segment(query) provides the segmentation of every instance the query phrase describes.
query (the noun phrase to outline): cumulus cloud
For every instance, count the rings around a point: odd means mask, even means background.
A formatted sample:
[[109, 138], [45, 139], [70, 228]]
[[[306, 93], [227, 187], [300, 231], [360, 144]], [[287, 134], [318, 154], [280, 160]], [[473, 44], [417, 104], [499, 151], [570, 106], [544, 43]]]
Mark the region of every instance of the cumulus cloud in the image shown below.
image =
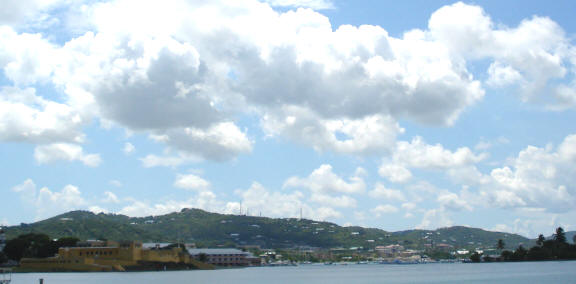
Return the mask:
[[416, 137], [409, 141], [398, 141], [395, 146], [391, 156], [383, 159], [378, 171], [379, 175], [395, 183], [405, 183], [412, 179], [412, 175], [411, 168], [430, 170], [446, 170], [448, 175], [455, 181], [463, 183], [477, 184], [486, 182], [486, 177], [478, 171], [475, 165], [486, 158], [488, 154], [482, 153], [477, 154], [467, 147], [462, 147], [452, 151], [439, 144], [431, 145], [426, 143], [422, 137]]
[[198, 158], [184, 155], [183, 154], [177, 155], [166, 155], [162, 156], [150, 154], [140, 159], [142, 163], [143, 167], [147, 168], [156, 167], [177, 167], [184, 164], [201, 161]]
[[131, 154], [136, 151], [136, 149], [134, 145], [128, 142], [127, 141], [124, 145], [123, 150], [124, 153], [128, 155]]
[[104, 194], [105, 197], [104, 198], [102, 201], [102, 202], [107, 203], [119, 203], [120, 201], [117, 196], [113, 192], [107, 191], [105, 191]]
[[[487, 82], [493, 86], [503, 86], [514, 85], [518, 86], [523, 100], [542, 103], [556, 109], [574, 108], [574, 80], [569, 78], [569, 69], [573, 68], [574, 62], [574, 47], [561, 27], [549, 18], [536, 16], [524, 20], [516, 27], [507, 27], [495, 24], [481, 7], [459, 3], [442, 7], [431, 15], [429, 22], [429, 33], [431, 37], [444, 43], [454, 54], [473, 59], [488, 59], [493, 61], [488, 70], [489, 78]], [[555, 81], [567, 81], [572, 83], [552, 83]], [[573, 90], [570, 95], [566, 90]]]
[[35, 211], [35, 219], [40, 220], [46, 218], [72, 210], [80, 209], [86, 206], [87, 204], [80, 191], [76, 186], [71, 185], [67, 185], [60, 191], [53, 191], [46, 187], [38, 189], [33, 180], [27, 178], [23, 183], [13, 187], [12, 190], [20, 195], [25, 204]]
[[356, 207], [357, 203], [355, 199], [345, 195], [333, 196], [325, 194], [317, 193], [313, 193], [310, 198], [310, 201], [324, 205], [335, 207], [339, 207], [352, 208]]
[[[62, 133], [50, 133], [51, 126], [15, 117], [14, 104], [0, 100], [0, 108], [7, 109], [0, 121], [14, 120], [22, 122], [18, 129], [32, 129], [26, 135], [5, 130], [3, 140], [48, 140], [52, 143], [81, 139], [80, 126], [93, 117], [133, 131], [147, 132], [172, 148], [203, 159], [221, 161], [229, 160], [252, 149], [252, 143], [234, 121], [244, 114], [257, 114], [267, 135], [278, 135], [319, 150], [356, 155], [386, 154], [393, 150], [397, 136], [403, 132], [397, 121], [405, 119], [429, 125], [453, 125], [463, 111], [483, 98], [485, 92], [480, 81], [476, 80], [466, 68], [469, 61], [486, 60], [490, 62], [488, 84], [494, 86], [519, 85], [523, 98], [528, 101], [542, 99], [543, 92], [552, 94], [545, 105], [558, 109], [573, 107], [576, 100], [574, 85], [568, 78], [574, 59], [574, 48], [560, 27], [548, 18], [536, 17], [525, 20], [514, 28], [496, 26], [480, 7], [459, 3], [441, 8], [431, 15], [427, 30], [412, 30], [399, 38], [391, 37], [383, 27], [370, 25], [333, 27], [327, 17], [311, 9], [279, 11], [269, 6], [331, 8], [331, 2], [323, 0], [219, 1], [202, 2], [174, 1], [168, 3], [118, 0], [85, 4], [83, 9], [66, 10], [71, 16], [82, 17], [84, 22], [68, 41], [60, 45], [52, 43], [41, 35], [20, 33], [7, 26], [0, 29], [0, 39], [9, 43], [0, 47], [0, 64], [7, 78], [18, 87], [44, 82], [53, 85], [64, 97], [63, 102], [45, 101], [43, 106], [18, 105], [28, 118], [58, 107], [59, 111], [49, 114]], [[11, 2], [15, 14], [38, 1]], [[388, 178], [402, 182], [408, 176], [405, 172]], [[55, 1], [41, 1], [40, 10], [53, 6]]]
[[467, 165], [476, 163], [484, 159], [486, 155], [480, 154], [474, 154], [469, 148], [465, 147], [459, 148], [455, 151], [446, 150], [441, 144], [432, 145], [426, 144], [421, 137], [416, 137], [411, 142], [401, 141], [397, 143], [397, 148], [393, 155], [393, 160], [397, 163], [411, 167], [429, 169], [445, 169]]
[[80, 161], [85, 165], [91, 167], [98, 167], [102, 161], [99, 154], [85, 154], [81, 146], [73, 144], [61, 143], [54, 143], [56, 144], [41, 145], [36, 147], [34, 152], [34, 156], [37, 162], [41, 164], [45, 164], [50, 163], [57, 161]]
[[280, 111], [271, 112], [263, 116], [262, 126], [269, 135], [281, 135], [293, 141], [311, 146], [319, 152], [330, 151], [346, 154], [369, 155], [387, 153], [393, 148], [397, 135], [405, 132], [392, 118], [377, 115], [355, 120], [345, 119], [322, 119], [309, 110], [303, 108], [291, 106], [285, 107]]
[[379, 175], [388, 179], [389, 181], [397, 183], [402, 183], [406, 182], [412, 178], [412, 173], [408, 169], [401, 165], [397, 164], [382, 164], [378, 171]]
[[435, 229], [439, 228], [452, 226], [453, 222], [449, 216], [444, 209], [440, 208], [441, 209], [433, 209], [427, 210], [424, 214], [422, 218], [421, 223], [416, 226], [417, 229]]
[[576, 204], [575, 191], [573, 184], [575, 184], [576, 155], [574, 150], [576, 146], [576, 135], [568, 135], [555, 149], [550, 145], [543, 148], [529, 146], [519, 152], [518, 156], [510, 161], [512, 165], [493, 169], [490, 173], [491, 182], [482, 187], [480, 194], [494, 206], [507, 208], [521, 207], [544, 208], [550, 212], [566, 212], [572, 210]]
[[[282, 13], [248, 1], [239, 4], [227, 1], [195, 4], [180, 2], [159, 6], [149, 3], [140, 4], [139, 14], [118, 12], [129, 9], [133, 1], [117, 1], [97, 5], [90, 11], [97, 33], [84, 35], [67, 44], [66, 48], [89, 62], [72, 62], [67, 69], [56, 70], [59, 79], [78, 85], [93, 94], [103, 116], [131, 129], [171, 131], [165, 128], [191, 127], [203, 131], [224, 120], [228, 111], [246, 103], [262, 115], [262, 125], [270, 134], [278, 134], [322, 150], [354, 154], [384, 153], [390, 149], [397, 134], [402, 132], [396, 121], [399, 117], [408, 117], [425, 123], [452, 124], [462, 110], [480, 99], [484, 95], [479, 83], [468, 76], [463, 64], [458, 64], [441, 45], [421, 38], [397, 39], [389, 37], [384, 29], [374, 26], [343, 26], [334, 31], [327, 18], [318, 13], [304, 9]], [[306, 133], [315, 129], [321, 134], [312, 140]], [[125, 20], [125, 14], [134, 15], [130, 22]], [[228, 37], [222, 43], [222, 33]], [[102, 46], [97, 51], [93, 46]]]
[[32, 88], [21, 89], [14, 87], [2, 87], [0, 90], [0, 141], [11, 142], [45, 143], [66, 142], [82, 142], [84, 139], [84, 135], [81, 131], [81, 127], [85, 122], [84, 118], [77, 112], [67, 105], [47, 100], [36, 94], [36, 90]]
[[380, 217], [387, 214], [390, 214], [398, 212], [398, 208], [394, 206], [387, 204], [383, 205], [379, 205], [371, 210], [372, 213], [375, 214], [376, 217]]
[[327, 164], [323, 164], [319, 168], [314, 170], [308, 177], [304, 178], [296, 177], [292, 177], [286, 180], [284, 184], [284, 188], [304, 188], [317, 193], [348, 193], [346, 194], [360, 193], [365, 191], [365, 182], [361, 177], [355, 176], [351, 177], [348, 182], [336, 174], [332, 170], [332, 166]]
[[124, 207], [118, 212], [121, 214], [137, 217], [151, 216], [156, 215], [161, 215], [179, 211], [184, 208], [188, 208], [193, 207], [191, 203], [187, 201], [180, 201], [170, 200], [163, 203], [156, 203], [152, 204], [148, 202], [144, 201], [140, 201], [135, 200], [131, 204]]
[[55, 7], [59, 4], [63, 3], [63, 0], [7, 0], [3, 2], [3, 7], [10, 7], [10, 9], [2, 9], [0, 12], [0, 24], [17, 25], [25, 23], [27, 21], [33, 20], [39, 18], [47, 17], [45, 12], [50, 9]]
[[[291, 193], [285, 193], [274, 191], [270, 191], [260, 184], [255, 182], [247, 190], [237, 190], [236, 192], [241, 198], [243, 208], [255, 213], [261, 213], [266, 216], [275, 217], [294, 217], [298, 216], [301, 207], [305, 215], [309, 216], [313, 216], [311, 207], [307, 206], [303, 200], [304, 196], [301, 192], [295, 191]], [[240, 204], [236, 202], [229, 203], [228, 207], [231, 213], [239, 214]]]
[[368, 193], [371, 197], [389, 200], [401, 201], [405, 201], [406, 199], [404, 194], [400, 191], [399, 190], [386, 188], [383, 184], [379, 183], [377, 183], [374, 189]]
[[473, 209], [472, 208], [464, 199], [460, 197], [456, 194], [454, 193], [449, 192], [439, 195], [437, 199], [437, 200], [443, 207], [443, 208], [454, 211], [470, 211]]
[[223, 122], [215, 125], [205, 130], [196, 128], [178, 128], [165, 131], [161, 134], [151, 136], [153, 140], [164, 143], [173, 149], [182, 153], [182, 155], [188, 155], [210, 160], [221, 161], [228, 160], [242, 153], [249, 153], [252, 149], [252, 142], [247, 137], [234, 123], [228, 122]]
[[174, 182], [174, 186], [179, 188], [197, 191], [206, 191], [210, 188], [211, 184], [206, 180], [196, 175], [192, 174], [184, 174], [186, 175], [179, 174]]

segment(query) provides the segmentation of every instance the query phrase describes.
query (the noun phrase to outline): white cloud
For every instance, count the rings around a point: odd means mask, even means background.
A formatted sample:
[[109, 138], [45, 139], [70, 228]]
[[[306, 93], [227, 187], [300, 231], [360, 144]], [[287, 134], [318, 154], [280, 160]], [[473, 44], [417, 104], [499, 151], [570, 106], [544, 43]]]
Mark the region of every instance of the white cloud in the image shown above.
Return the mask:
[[109, 183], [111, 185], [118, 188], [123, 186], [123, 183], [121, 181], [117, 180], [110, 180]]
[[472, 207], [462, 198], [456, 194], [454, 193], [448, 192], [438, 196], [437, 200], [443, 207], [443, 208], [454, 211], [471, 211]]
[[514, 84], [522, 80], [522, 75], [516, 70], [510, 66], [505, 66], [499, 62], [495, 62], [490, 65], [488, 70], [489, 78], [487, 82], [490, 85], [498, 87], [503, 86]]
[[162, 215], [174, 212], [178, 212], [184, 208], [191, 208], [192, 204], [188, 201], [180, 201], [170, 200], [163, 203], [159, 203], [151, 204], [147, 202], [143, 201], [139, 201], [135, 200], [131, 204], [124, 207], [118, 213], [122, 214], [135, 217], [140, 217], [156, 215]]
[[316, 209], [314, 213], [313, 219], [315, 220], [319, 220], [324, 221], [328, 220], [342, 217], [342, 214], [338, 211], [334, 210], [333, 208], [327, 207], [321, 207], [317, 209]]
[[[511, 28], [494, 24], [481, 7], [469, 5], [460, 2], [455, 4], [441, 8], [432, 15], [429, 22], [429, 32], [431, 37], [446, 45], [454, 54], [474, 59], [490, 59], [494, 61], [488, 70], [489, 77], [488, 83], [494, 86], [503, 86], [513, 84], [518, 85], [523, 100], [530, 101], [560, 109], [574, 107], [575, 100], [563, 98], [566, 90], [574, 90], [574, 80], [569, 78], [569, 70], [574, 64], [574, 47], [560, 26], [549, 18], [536, 16], [523, 20], [516, 28]], [[553, 82], [572, 80], [571, 86]]]
[[465, 166], [452, 168], [447, 171], [447, 174], [451, 180], [457, 183], [467, 185], [478, 185], [487, 184], [491, 181], [490, 177], [480, 172], [476, 166], [468, 165], [470, 166]]
[[18, 25], [36, 18], [46, 17], [46, 11], [51, 9], [64, 2], [63, 0], [4, 0], [2, 4], [5, 7], [10, 9], [0, 9], [0, 25], [6, 24], [13, 25]]
[[442, 209], [430, 209], [424, 213], [422, 218], [421, 223], [416, 226], [417, 229], [435, 229], [444, 227], [448, 227], [453, 225], [452, 221], [446, 212]]
[[317, 193], [360, 193], [365, 191], [365, 183], [362, 178], [355, 176], [349, 178], [349, 183], [332, 171], [332, 165], [324, 164], [315, 170], [306, 178], [292, 177], [286, 180], [284, 184], [284, 188], [305, 188]]
[[378, 171], [379, 175], [387, 179], [392, 182], [399, 183], [404, 183], [408, 181], [412, 178], [412, 173], [408, 169], [401, 165], [397, 164], [385, 164], [383, 163], [380, 167]]
[[165, 143], [169, 147], [180, 152], [184, 155], [194, 156], [209, 160], [222, 161], [229, 160], [240, 154], [249, 153], [252, 149], [252, 142], [246, 136], [234, 123], [228, 122], [223, 122], [212, 126], [205, 130], [193, 128], [178, 128], [165, 131], [160, 134], [151, 136], [153, 140]]
[[202, 178], [196, 175], [192, 174], [188, 174], [184, 175], [180, 174], [181, 175], [178, 175], [174, 183], [174, 186], [180, 188], [197, 191], [207, 191], [210, 187], [211, 186], [210, 182], [209, 182]]
[[46, 187], [43, 187], [38, 190], [36, 184], [30, 179], [28, 179], [21, 184], [16, 186], [12, 190], [20, 194], [25, 204], [35, 211], [35, 219], [39, 220], [70, 211], [84, 208], [87, 204], [80, 191], [76, 186], [71, 185], [67, 185], [60, 191], [52, 191]]
[[370, 197], [384, 199], [388, 200], [405, 201], [406, 199], [404, 195], [401, 191], [393, 189], [386, 188], [383, 184], [379, 183], [377, 183], [374, 189], [368, 193]]
[[140, 159], [142, 164], [145, 168], [158, 167], [160, 166], [165, 167], [177, 167], [181, 165], [189, 163], [198, 162], [199, 158], [182, 155], [174, 156], [161, 156], [150, 154]]
[[313, 193], [310, 198], [310, 201], [316, 203], [333, 207], [355, 208], [357, 204], [355, 199], [345, 195], [337, 196], [331, 196], [326, 194], [318, 193]]
[[544, 148], [529, 146], [520, 152], [517, 157], [510, 161], [511, 165], [493, 169], [490, 174], [491, 182], [481, 187], [481, 196], [487, 199], [489, 204], [499, 207], [528, 207], [545, 208], [550, 212], [566, 212], [572, 210], [576, 205], [576, 194], [574, 186], [576, 182], [576, 155], [574, 150], [576, 146], [576, 135], [568, 135], [555, 151], [551, 145]]
[[402, 141], [398, 142], [393, 157], [394, 162], [403, 165], [416, 168], [433, 169], [447, 169], [455, 167], [459, 167], [476, 163], [484, 159], [486, 155], [480, 154], [474, 154], [469, 148], [465, 147], [458, 148], [456, 151], [451, 151], [444, 148], [441, 144], [431, 145], [425, 143], [421, 137], [416, 137], [410, 142]]
[[287, 7], [302, 7], [309, 8], [317, 10], [330, 9], [334, 9], [335, 7], [332, 1], [328, 0], [264, 0], [262, 1], [268, 3], [272, 6]]
[[375, 214], [376, 217], [380, 217], [387, 214], [397, 213], [398, 212], [398, 208], [394, 206], [387, 204], [385, 205], [379, 205], [371, 210], [372, 213]]
[[34, 152], [34, 156], [37, 162], [41, 164], [51, 163], [57, 161], [63, 160], [64, 161], [80, 161], [85, 165], [91, 167], [96, 167], [100, 165], [102, 161], [99, 154], [85, 154], [81, 146], [73, 144], [59, 143], [54, 143], [56, 144], [42, 145], [36, 147]]
[[0, 141], [15, 142], [43, 143], [66, 142], [82, 142], [85, 136], [81, 132], [81, 127], [85, 121], [82, 116], [67, 105], [43, 99], [41, 96], [36, 95], [35, 89], [31, 88], [21, 89], [13, 87], [2, 87], [0, 90]]
[[407, 203], [402, 203], [401, 207], [406, 210], [408, 211], [412, 211], [412, 210], [416, 209], [417, 205], [415, 203], [409, 202], [405, 202]]
[[[313, 209], [305, 204], [303, 200], [303, 194], [297, 191], [290, 193], [285, 193], [274, 191], [270, 191], [260, 184], [255, 182], [247, 190], [236, 190], [237, 195], [241, 196], [242, 204], [244, 211], [249, 210], [254, 213], [258, 212], [265, 216], [276, 217], [298, 217], [301, 208], [303, 212], [303, 215], [311, 217], [314, 216]], [[231, 203], [229, 207], [232, 213], [238, 214], [240, 205], [239, 203]]]
[[[38, 34], [19, 33], [7, 26], [0, 28], [0, 41], [9, 43], [0, 47], [0, 65], [6, 76], [16, 87], [46, 82], [64, 97], [60, 103], [45, 101], [37, 106], [0, 100], [0, 127], [15, 127], [1, 131], [0, 140], [78, 143], [83, 136], [80, 129], [93, 117], [136, 132], [145, 132], [162, 139], [168, 148], [208, 160], [225, 161], [252, 150], [252, 143], [234, 123], [244, 114], [257, 115], [266, 134], [279, 135], [322, 151], [361, 155], [385, 154], [393, 150], [397, 136], [403, 132], [397, 121], [404, 119], [430, 125], [453, 125], [463, 111], [483, 98], [485, 92], [480, 82], [473, 77], [466, 67], [471, 60], [489, 60], [489, 83], [495, 85], [518, 84], [524, 101], [544, 100], [547, 106], [559, 109], [574, 107], [576, 100], [575, 82], [568, 77], [574, 64], [574, 48], [560, 27], [548, 18], [536, 17], [522, 21], [516, 28], [496, 26], [480, 7], [459, 3], [441, 8], [430, 17], [428, 29], [408, 31], [400, 38], [391, 37], [382, 27], [369, 25], [333, 27], [327, 17], [310, 9], [301, 9], [279, 12], [270, 6], [330, 8], [333, 2], [325, 0], [271, 0], [266, 3], [254, 1], [172, 1], [168, 3], [116, 0], [84, 4], [83, 9], [66, 9], [62, 20], [83, 18], [78, 25], [61, 25], [64, 29], [76, 26], [71, 40], [59, 45]], [[10, 1], [10, 16], [0, 14], [0, 21], [15, 22], [56, 6], [60, 1]], [[41, 114], [50, 118], [47, 122], [29, 120]], [[445, 160], [427, 166], [446, 167]], [[466, 154], [459, 149], [452, 155]]]
[[136, 149], [134, 145], [128, 142], [127, 141], [124, 145], [123, 150], [124, 153], [128, 155], [134, 153]]
[[297, 142], [312, 146], [316, 151], [332, 151], [345, 154], [366, 155], [385, 153], [389, 152], [394, 145], [397, 135], [405, 131], [390, 117], [372, 116], [361, 119], [333, 119], [327, 120], [319, 117], [309, 110], [297, 107], [286, 107], [279, 111], [274, 111], [264, 116], [262, 120], [262, 125], [269, 135], [279, 134]]
[[105, 197], [104, 198], [102, 201], [102, 202], [107, 203], [119, 203], [120, 201], [117, 196], [113, 192], [107, 191], [105, 191], [104, 194]]

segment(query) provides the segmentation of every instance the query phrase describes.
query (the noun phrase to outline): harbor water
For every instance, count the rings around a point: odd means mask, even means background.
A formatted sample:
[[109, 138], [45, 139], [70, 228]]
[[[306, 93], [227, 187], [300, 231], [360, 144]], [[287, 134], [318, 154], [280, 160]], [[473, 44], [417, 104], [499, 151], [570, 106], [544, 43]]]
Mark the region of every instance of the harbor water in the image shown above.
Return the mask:
[[29, 283], [39, 283], [39, 279], [43, 279], [45, 284], [99, 284], [103, 283], [110, 284], [118, 283], [131, 284], [208, 283], [212, 284], [223, 283], [272, 283], [276, 284], [313, 283], [429, 283], [576, 283], [576, 261], [552, 261], [550, 262], [487, 263], [446, 263], [398, 265], [390, 264], [307, 265], [283, 267], [258, 267], [204, 271], [131, 272], [85, 273], [16, 273], [12, 275], [12, 284]]

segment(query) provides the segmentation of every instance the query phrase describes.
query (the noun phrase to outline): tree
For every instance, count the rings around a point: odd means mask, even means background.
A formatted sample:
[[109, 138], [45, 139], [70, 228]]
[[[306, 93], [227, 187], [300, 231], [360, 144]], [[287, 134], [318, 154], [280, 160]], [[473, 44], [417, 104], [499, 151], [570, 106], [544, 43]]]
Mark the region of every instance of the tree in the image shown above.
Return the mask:
[[521, 244], [514, 252], [512, 256], [513, 258], [513, 260], [519, 260], [517, 261], [525, 260], [526, 256], [528, 252]]
[[23, 257], [45, 257], [50, 256], [50, 240], [48, 236], [44, 234], [29, 233], [27, 234], [21, 235], [14, 239], [7, 241], [4, 251], [8, 258], [18, 261]]
[[554, 235], [554, 239], [557, 243], [562, 244], [563, 244], [567, 242], [564, 230], [562, 227], [558, 227], [556, 230], [556, 234]]
[[545, 238], [543, 235], [544, 234], [540, 234], [538, 237], [537, 242], [536, 240], [537, 245], [541, 247], [543, 246], [546, 239]]
[[497, 249], [500, 250], [504, 249], [505, 245], [504, 241], [501, 239], [499, 239], [497, 243]]
[[10, 259], [18, 261], [24, 257], [41, 257], [39, 258], [54, 256], [60, 247], [74, 247], [79, 240], [77, 238], [69, 237], [61, 238], [55, 241], [50, 240], [49, 235], [30, 233], [28, 234], [20, 235], [14, 239], [7, 241], [4, 251], [7, 257]]
[[205, 253], [200, 253], [198, 256], [198, 260], [202, 262], [207, 262], [208, 260], [208, 255]]

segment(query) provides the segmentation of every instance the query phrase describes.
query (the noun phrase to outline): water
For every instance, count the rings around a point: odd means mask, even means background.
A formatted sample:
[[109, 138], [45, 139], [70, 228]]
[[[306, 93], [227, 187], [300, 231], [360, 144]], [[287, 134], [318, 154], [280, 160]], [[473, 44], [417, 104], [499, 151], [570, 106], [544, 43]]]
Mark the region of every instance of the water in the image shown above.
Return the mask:
[[316, 284], [327, 283], [465, 283], [576, 283], [576, 261], [567, 261], [563, 262], [524, 262], [520, 263], [438, 264], [402, 265], [303, 265], [296, 267], [261, 267], [207, 271], [147, 272], [119, 273], [32, 273], [12, 274], [12, 284], [29, 283], [39, 283], [39, 279], [43, 278], [45, 284], [103, 284], [112, 284], [116, 283], [135, 284], [208, 283], [212, 284], [225, 283], [244, 283], [248, 284], [265, 283], [281, 284], [286, 283], [312, 283]]

